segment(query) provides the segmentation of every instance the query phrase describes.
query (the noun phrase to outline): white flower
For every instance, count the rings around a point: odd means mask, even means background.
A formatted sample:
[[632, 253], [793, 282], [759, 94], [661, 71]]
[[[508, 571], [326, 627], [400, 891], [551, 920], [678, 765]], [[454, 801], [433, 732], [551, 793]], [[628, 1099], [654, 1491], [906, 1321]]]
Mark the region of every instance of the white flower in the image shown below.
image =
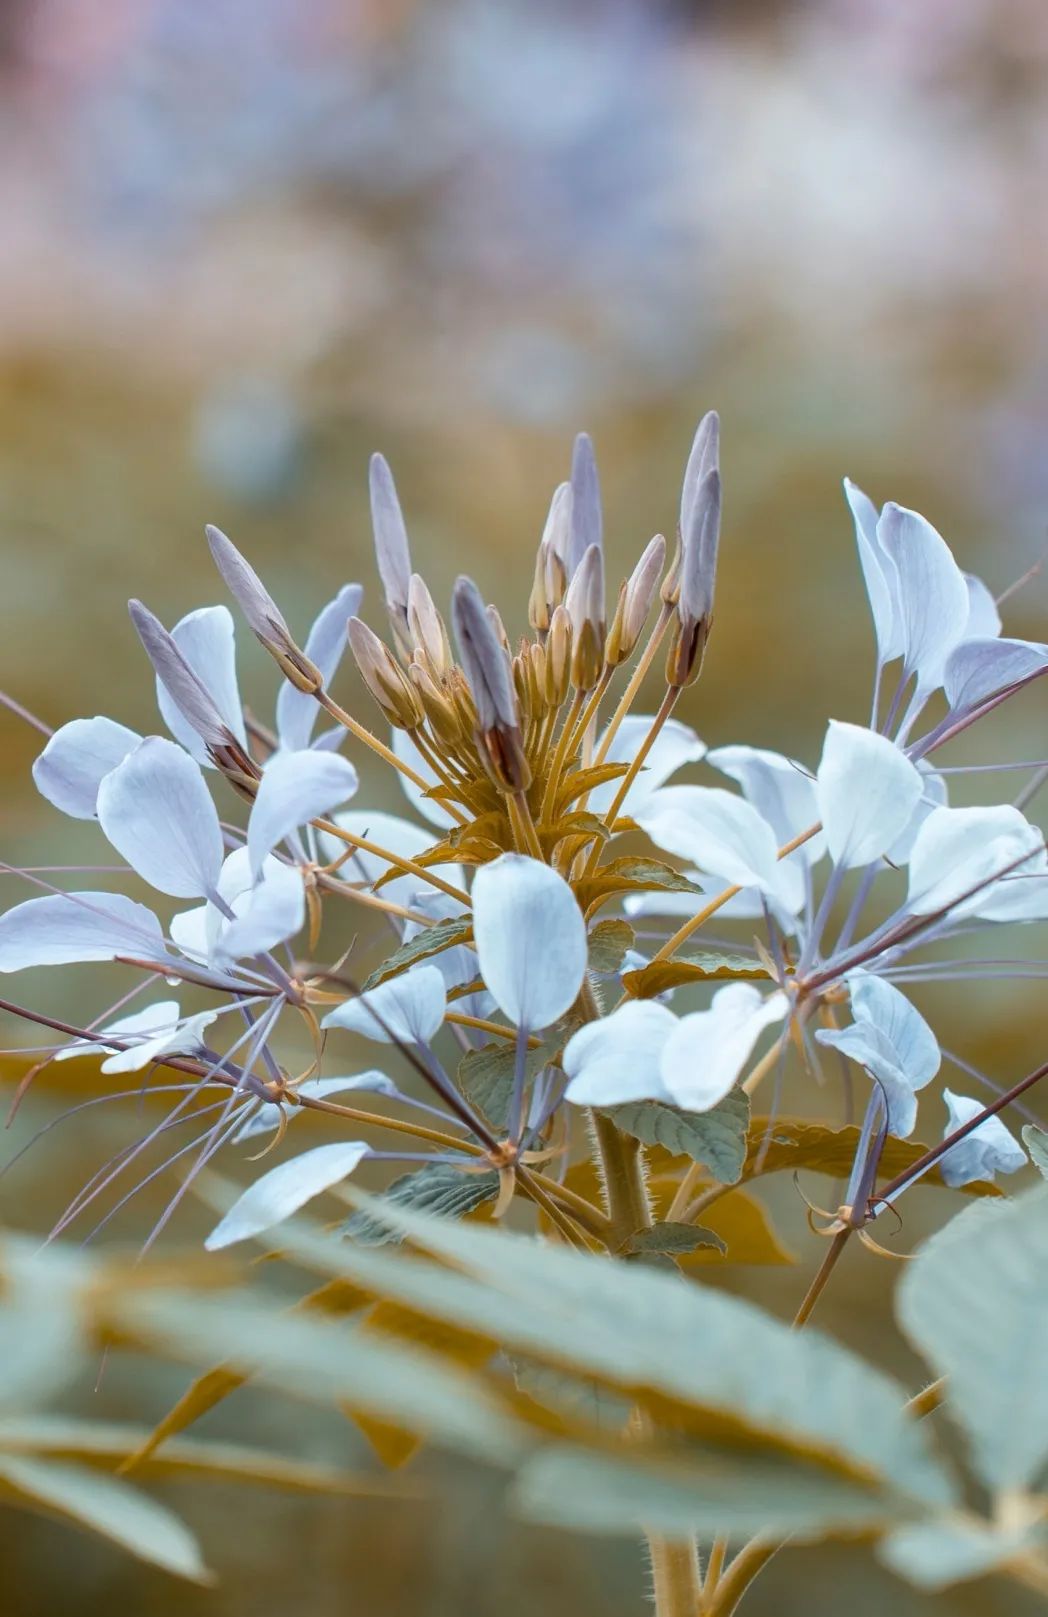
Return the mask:
[[953, 920], [972, 916], [991, 921], [1043, 919], [1048, 913], [1048, 860], [1042, 833], [1011, 805], [991, 807], [936, 808], [927, 816], [915, 839], [909, 860], [909, 886], [906, 907], [912, 914], [925, 915], [948, 909]]
[[[379, 1070], [373, 1069], [356, 1075], [308, 1079], [295, 1086], [295, 1095], [309, 1099], [331, 1099], [341, 1094], [356, 1092], [380, 1094], [396, 1099], [400, 1093], [391, 1079]], [[234, 1143], [240, 1143], [273, 1131], [283, 1122], [290, 1123], [302, 1110], [301, 1106], [261, 1102], [234, 1135]]]
[[578, 1105], [607, 1106], [643, 1099], [673, 1100], [661, 1077], [661, 1050], [678, 1023], [675, 1015], [662, 1004], [649, 1000], [627, 1002], [604, 1018], [588, 1024], [570, 1038], [563, 1053], [563, 1068], [569, 1079], [565, 1099]]
[[472, 891], [474, 938], [483, 981], [502, 1011], [516, 1027], [536, 1032], [556, 1022], [572, 1006], [583, 984], [587, 962], [587, 937], [583, 917], [571, 888], [556, 871], [534, 859], [507, 853], [477, 870]]
[[314, 1197], [347, 1177], [369, 1153], [370, 1149], [363, 1141], [347, 1141], [319, 1146], [285, 1161], [261, 1176], [238, 1199], [203, 1243], [208, 1250], [218, 1250], [263, 1232], [284, 1221]]
[[[1025, 1152], [998, 1117], [993, 1114], [942, 1155], [939, 1165], [942, 1177], [947, 1185], [957, 1188], [976, 1180], [994, 1180], [997, 1173], [1012, 1173], [1025, 1166], [1027, 1159]], [[949, 1114], [949, 1121], [944, 1132], [944, 1139], [983, 1111], [984, 1107], [976, 1100], [944, 1089], [943, 1095]]]
[[81, 1055], [106, 1054], [100, 1070], [106, 1074], [141, 1070], [160, 1056], [171, 1054], [195, 1054], [203, 1047], [202, 1032], [217, 1018], [218, 1012], [204, 1012], [182, 1020], [178, 1000], [164, 1000], [107, 1024], [98, 1031], [115, 1038], [121, 1043], [112, 1045], [85, 1039], [76, 1039], [56, 1051], [53, 1059], [60, 1061]]
[[[620, 817], [634, 817], [655, 791], [684, 765], [700, 762], [706, 754], [706, 746], [689, 726], [671, 718], [663, 724], [619, 810]], [[621, 723], [604, 757], [604, 763], [630, 765], [649, 732], [654, 721], [649, 715], [628, 715]], [[588, 796], [588, 807], [594, 813], [603, 814], [609, 811], [620, 786], [620, 779], [615, 779], [597, 786]], [[596, 750], [600, 753], [601, 737]]]
[[842, 1030], [822, 1029], [815, 1032], [816, 1042], [836, 1049], [863, 1068], [880, 1084], [886, 1103], [890, 1130], [902, 1139], [912, 1134], [917, 1114], [916, 1093], [930, 1082], [939, 1070], [941, 1057], [937, 1041], [926, 1021], [897, 988], [872, 974], [857, 972], [850, 975], [848, 985], [854, 1022]]
[[830, 854], [838, 866], [850, 868], [868, 865], [887, 851], [908, 826], [924, 790], [919, 771], [891, 741], [867, 728], [830, 720], [816, 781], [816, 796]]
[[384, 1043], [428, 1044], [442, 1025], [446, 1008], [446, 993], [441, 973], [432, 965], [422, 965], [392, 978], [336, 1006], [322, 1021], [322, 1028], [338, 1027]]
[[803, 902], [803, 875], [800, 867], [777, 857], [779, 843], [774, 830], [750, 802], [720, 787], [672, 786], [655, 790], [634, 817], [659, 848], [693, 863], [705, 874], [717, 877], [722, 884], [754, 889], [789, 914], [795, 914]]

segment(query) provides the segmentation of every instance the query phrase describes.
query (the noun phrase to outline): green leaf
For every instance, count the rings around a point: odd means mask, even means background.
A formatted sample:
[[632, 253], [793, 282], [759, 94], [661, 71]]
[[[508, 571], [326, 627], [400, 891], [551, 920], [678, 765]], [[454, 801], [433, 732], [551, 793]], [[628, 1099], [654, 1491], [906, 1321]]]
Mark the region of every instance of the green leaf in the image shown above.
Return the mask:
[[[377, 1478], [346, 1472], [334, 1467], [235, 1444], [176, 1438], [142, 1464], [143, 1470], [156, 1475], [182, 1475], [227, 1479], [279, 1487], [297, 1492], [350, 1496], [366, 1496], [401, 1492]], [[124, 1461], [142, 1448], [149, 1438], [148, 1428], [82, 1420], [61, 1416], [40, 1415], [0, 1422], [0, 1455], [29, 1455], [111, 1467], [114, 1461]]]
[[[834, 1128], [806, 1119], [761, 1117], [752, 1119], [748, 1131], [747, 1157], [743, 1172], [743, 1180], [777, 1172], [804, 1169], [838, 1178], [847, 1178], [851, 1172], [861, 1132], [854, 1126]], [[881, 1178], [893, 1177], [914, 1166], [930, 1147], [919, 1141], [888, 1136], [880, 1161]], [[958, 1189], [963, 1194], [975, 1197], [999, 1198], [1001, 1194], [997, 1186], [987, 1181], [974, 1181]], [[937, 1165], [922, 1177], [922, 1184], [946, 1188]]]
[[360, 1244], [379, 1245], [399, 1242], [403, 1237], [383, 1219], [383, 1209], [390, 1204], [414, 1208], [446, 1218], [461, 1218], [497, 1197], [499, 1190], [499, 1174], [493, 1170], [474, 1172], [441, 1163], [434, 1163], [402, 1176], [392, 1183], [381, 1198], [375, 1199], [374, 1212], [364, 1211], [355, 1213], [342, 1227], [342, 1233]]
[[404, 943], [367, 977], [363, 985], [364, 992], [407, 970], [412, 966], [449, 948], [472, 942], [472, 923], [470, 919], [453, 918], [429, 926]]
[[[115, 1312], [119, 1326], [139, 1342], [193, 1362], [223, 1359], [233, 1368], [285, 1394], [325, 1405], [341, 1402], [471, 1454], [503, 1462], [518, 1453], [521, 1431], [497, 1398], [474, 1377], [427, 1354], [400, 1345], [389, 1338], [302, 1313], [290, 1314], [236, 1295], [209, 1296], [173, 1291], [120, 1298]], [[380, 1269], [397, 1262], [389, 1253], [354, 1248], [338, 1240], [331, 1243], [344, 1253], [370, 1258]]]
[[622, 763], [606, 763], [599, 765], [577, 769], [566, 776], [557, 792], [555, 802], [555, 813], [559, 815], [568, 805], [601, 785], [613, 780], [621, 779], [627, 772], [629, 765]]
[[[726, 1262], [736, 1264], [778, 1266], [796, 1264], [796, 1256], [782, 1241], [772, 1225], [767, 1211], [761, 1202], [740, 1188], [704, 1209], [702, 1215], [706, 1226], [726, 1243]], [[694, 1265], [720, 1262], [718, 1255], [707, 1249], [699, 1249], [686, 1260], [684, 1267], [687, 1272]]]
[[589, 951], [588, 962], [589, 970], [598, 974], [610, 974], [618, 971], [628, 950], [634, 946], [635, 936], [632, 926], [622, 918], [609, 918], [599, 922], [590, 930], [588, 946]]
[[695, 1225], [673, 1222], [662, 1222], [634, 1232], [629, 1238], [623, 1250], [630, 1256], [641, 1256], [646, 1254], [687, 1255], [702, 1247], [717, 1249], [722, 1254], [727, 1250], [724, 1241], [711, 1230]]
[[1022, 1129], [1022, 1139], [1033, 1162], [1043, 1177], [1048, 1179], [1048, 1132], [1032, 1124], [1025, 1124]]
[[947, 1408], [968, 1437], [980, 1478], [995, 1491], [1030, 1486], [1048, 1461], [1048, 1381], [1043, 1370], [1048, 1356], [1048, 1188], [1040, 1186], [1020, 1198], [967, 1208], [926, 1244], [904, 1273], [896, 1298], [901, 1327], [939, 1375], [948, 1376]]
[[139, 1558], [185, 1578], [202, 1583], [211, 1581], [192, 1533], [171, 1512], [125, 1482], [87, 1467], [0, 1453], [0, 1485], [14, 1497], [14, 1501], [39, 1512], [60, 1517], [103, 1536]]
[[[479, 1110], [493, 1129], [500, 1132], [506, 1129], [514, 1079], [516, 1055], [514, 1038], [494, 1041], [479, 1049], [467, 1052], [460, 1061], [456, 1076], [457, 1086], [466, 1099]], [[578, 1026], [578, 1020], [568, 1015], [547, 1032], [542, 1043], [527, 1052], [525, 1063], [526, 1080], [530, 1083], [546, 1065], [551, 1062]]]
[[959, 1517], [946, 1520], [907, 1524], [895, 1530], [879, 1544], [878, 1558], [900, 1576], [921, 1589], [939, 1589], [983, 1575], [1038, 1546], [1039, 1536], [1034, 1527], [1006, 1532], [976, 1519]]
[[583, 910], [588, 910], [595, 900], [603, 900], [620, 892], [660, 890], [701, 894], [702, 889], [678, 871], [660, 861], [648, 858], [627, 856], [619, 858], [598, 868], [594, 874], [575, 884], [576, 895]]
[[827, 1475], [811, 1465], [765, 1456], [741, 1456], [720, 1451], [660, 1461], [630, 1461], [573, 1447], [551, 1446], [540, 1451], [521, 1469], [511, 1497], [517, 1511], [530, 1519], [593, 1533], [635, 1535], [650, 1528], [670, 1536], [770, 1533], [818, 1539], [835, 1530], [849, 1532], [890, 1520], [897, 1507], [886, 1493]]
[[622, 1433], [631, 1419], [633, 1407], [631, 1400], [612, 1391], [598, 1381], [569, 1373], [515, 1353], [509, 1353], [505, 1355], [511, 1367], [518, 1389], [541, 1407], [562, 1413], [570, 1419], [579, 1420], [596, 1429], [613, 1433]]
[[632, 996], [638, 998], [654, 997], [673, 988], [711, 981], [768, 979], [768, 972], [759, 962], [748, 956], [727, 954], [714, 951], [703, 951], [686, 957], [655, 962], [625, 975], [624, 985]]
[[648, 1145], [659, 1145], [673, 1156], [685, 1155], [706, 1167], [720, 1183], [734, 1184], [740, 1179], [746, 1155], [746, 1135], [749, 1112], [749, 1099], [742, 1090], [733, 1090], [716, 1106], [703, 1113], [689, 1112], [658, 1101], [631, 1102], [604, 1110], [620, 1130]]
[[576, 811], [562, 816], [553, 824], [542, 829], [541, 836], [544, 845], [553, 848], [560, 842], [570, 837], [581, 836], [591, 839], [596, 838], [603, 844], [609, 840], [611, 831], [602, 818], [592, 813], [584, 811]]
[[297, 1221], [285, 1228], [284, 1253], [383, 1292], [424, 1313], [476, 1330], [509, 1348], [614, 1384], [690, 1431], [731, 1430], [745, 1443], [760, 1442], [806, 1455], [846, 1474], [889, 1475], [898, 1489], [939, 1504], [952, 1500], [952, 1481], [929, 1449], [928, 1434], [903, 1412], [906, 1390], [842, 1347], [814, 1332], [797, 1333], [765, 1312], [733, 1296], [653, 1271], [643, 1264], [624, 1264], [512, 1234], [425, 1216], [398, 1206], [388, 1211], [398, 1230], [441, 1260], [440, 1268], [412, 1254], [369, 1251], [327, 1238]]

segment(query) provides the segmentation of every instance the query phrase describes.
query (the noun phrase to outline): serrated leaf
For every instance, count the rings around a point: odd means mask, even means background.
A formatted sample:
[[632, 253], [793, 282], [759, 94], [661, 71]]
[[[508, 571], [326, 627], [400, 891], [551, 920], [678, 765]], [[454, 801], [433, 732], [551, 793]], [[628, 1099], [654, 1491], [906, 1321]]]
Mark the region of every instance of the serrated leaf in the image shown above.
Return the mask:
[[622, 918], [610, 918], [599, 922], [590, 930], [588, 948], [588, 970], [601, 975], [617, 973], [628, 950], [634, 946], [635, 934], [631, 925]]
[[697, 1248], [711, 1248], [722, 1254], [726, 1251], [725, 1242], [711, 1230], [696, 1225], [674, 1222], [661, 1222], [634, 1232], [629, 1238], [622, 1251], [631, 1256], [651, 1254], [683, 1256], [693, 1253]]
[[972, 1518], [952, 1519], [907, 1524], [897, 1529], [881, 1541], [877, 1551], [878, 1558], [893, 1571], [919, 1589], [940, 1589], [979, 1577], [1044, 1544], [1044, 1534], [1035, 1527], [1006, 1531]]
[[748, 1098], [742, 1090], [732, 1090], [718, 1105], [703, 1113], [688, 1112], [658, 1101], [631, 1102], [604, 1110], [620, 1130], [648, 1145], [660, 1146], [672, 1155], [685, 1155], [706, 1167], [720, 1183], [733, 1184], [740, 1179], [746, 1155], [746, 1135], [749, 1112]]
[[904, 1274], [897, 1292], [897, 1311], [902, 1329], [939, 1375], [948, 1377], [947, 1410], [968, 1436], [978, 1476], [993, 1490], [1020, 1489], [1032, 1485], [1048, 1461], [1048, 1384], [1043, 1371], [1048, 1352], [1048, 1187], [1040, 1186], [1020, 1198], [968, 1208], [923, 1246]]
[[575, 770], [564, 778], [555, 798], [555, 813], [560, 814], [570, 804], [605, 783], [622, 778], [627, 773], [629, 766], [624, 763], [605, 763]]
[[815, 1539], [837, 1532], [850, 1533], [890, 1521], [899, 1508], [887, 1492], [830, 1477], [811, 1465], [764, 1456], [741, 1456], [716, 1451], [652, 1461], [626, 1459], [565, 1446], [551, 1446], [540, 1451], [521, 1469], [511, 1496], [516, 1511], [530, 1519], [605, 1535], [633, 1535], [652, 1528], [670, 1537], [769, 1534]]
[[759, 962], [747, 956], [726, 954], [714, 951], [705, 951], [685, 958], [654, 962], [624, 975], [623, 982], [628, 992], [635, 998], [651, 998], [674, 988], [711, 981], [768, 979], [768, 972]]
[[1034, 1124], [1025, 1124], [1021, 1132], [1024, 1143], [1033, 1163], [1044, 1178], [1048, 1179], [1048, 1132]]
[[[744, 1180], [781, 1171], [805, 1169], [834, 1177], [847, 1178], [852, 1168], [860, 1136], [858, 1127], [832, 1128], [809, 1120], [780, 1117], [772, 1120], [769, 1134], [769, 1118], [755, 1118], [750, 1121], [746, 1161], [742, 1176]], [[880, 1177], [893, 1177], [912, 1167], [930, 1148], [914, 1139], [903, 1140], [889, 1135], [880, 1160]], [[976, 1197], [1000, 1197], [998, 1186], [986, 1181], [974, 1181], [959, 1188], [961, 1194]], [[946, 1189], [937, 1165], [922, 1177], [921, 1183]]]
[[288, 1227], [285, 1254], [384, 1291], [412, 1308], [500, 1340], [507, 1348], [612, 1384], [627, 1393], [666, 1428], [801, 1455], [846, 1476], [889, 1476], [896, 1491], [941, 1505], [954, 1498], [952, 1479], [931, 1451], [927, 1433], [904, 1412], [906, 1389], [843, 1347], [815, 1332], [796, 1332], [757, 1307], [694, 1281], [687, 1285], [638, 1263], [621, 1263], [510, 1233], [428, 1217], [398, 1206], [389, 1213], [404, 1236], [439, 1260], [439, 1265], [413, 1254], [379, 1252], [340, 1243], [298, 1222]]
[[211, 1581], [197, 1544], [187, 1527], [171, 1512], [126, 1482], [86, 1467], [23, 1456], [0, 1454], [0, 1489], [17, 1503], [48, 1515], [55, 1515], [104, 1537], [143, 1560], [197, 1583]]
[[472, 923], [470, 919], [453, 918], [432, 925], [405, 942], [366, 978], [362, 991], [369, 990], [415, 965], [453, 946], [470, 943], [472, 939]]
[[591, 840], [595, 838], [603, 843], [609, 839], [611, 831], [602, 818], [592, 813], [584, 811], [576, 811], [560, 817], [554, 824], [540, 828], [540, 839], [545, 847], [552, 849], [559, 843], [571, 837], [584, 837]]
[[399, 1242], [402, 1238], [394, 1227], [383, 1220], [383, 1211], [387, 1206], [410, 1207], [445, 1218], [461, 1218], [498, 1197], [500, 1175], [494, 1170], [475, 1172], [460, 1169], [449, 1164], [433, 1163], [399, 1177], [374, 1203], [374, 1210], [355, 1213], [342, 1226], [342, 1234], [363, 1245], [382, 1245]]
[[[466, 1052], [459, 1064], [456, 1075], [457, 1086], [465, 1098], [478, 1109], [494, 1130], [500, 1132], [506, 1129], [515, 1073], [516, 1054], [514, 1038], [494, 1041], [479, 1049]], [[547, 1031], [542, 1043], [528, 1050], [525, 1060], [525, 1077], [529, 1083], [552, 1061], [580, 1023], [569, 1015]]]
[[594, 874], [575, 884], [574, 891], [583, 910], [587, 912], [596, 900], [603, 901], [621, 892], [660, 890], [701, 894], [701, 888], [678, 871], [658, 860], [642, 857], [626, 856], [599, 867]]

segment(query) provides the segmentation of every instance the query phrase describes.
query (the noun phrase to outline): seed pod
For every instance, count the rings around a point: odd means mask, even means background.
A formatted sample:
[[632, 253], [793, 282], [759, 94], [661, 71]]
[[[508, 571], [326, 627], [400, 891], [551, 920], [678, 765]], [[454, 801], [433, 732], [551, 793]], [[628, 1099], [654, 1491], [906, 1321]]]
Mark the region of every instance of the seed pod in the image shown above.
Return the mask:
[[409, 731], [417, 729], [423, 721], [423, 709], [417, 693], [386, 646], [361, 619], [354, 617], [348, 621], [348, 639], [360, 673], [371, 694], [389, 722], [396, 727]]
[[690, 530], [682, 531], [682, 554], [680, 572], [680, 592], [677, 604], [677, 626], [667, 659], [667, 683], [678, 688], [692, 682], [700, 671], [712, 621], [713, 599], [721, 516], [721, 486], [719, 472], [713, 468], [705, 477], [689, 507]]
[[482, 761], [494, 783], [508, 793], [527, 789], [531, 776], [524, 751], [508, 658], [491, 616], [472, 580], [462, 576], [456, 582], [452, 599], [452, 620], [461, 662], [476, 708], [474, 735]]
[[323, 674], [297, 645], [283, 616], [255, 572], [225, 534], [210, 524], [205, 530], [212, 556], [225, 583], [238, 602], [254, 634], [276, 661], [287, 679], [298, 689], [309, 695], [324, 689]]

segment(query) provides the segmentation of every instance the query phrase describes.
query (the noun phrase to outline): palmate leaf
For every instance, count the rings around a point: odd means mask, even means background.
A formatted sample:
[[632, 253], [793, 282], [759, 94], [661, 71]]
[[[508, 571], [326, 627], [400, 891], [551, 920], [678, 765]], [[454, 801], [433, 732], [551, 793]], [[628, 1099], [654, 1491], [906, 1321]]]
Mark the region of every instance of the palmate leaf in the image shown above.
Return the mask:
[[[516, 1058], [515, 1039], [493, 1041], [480, 1049], [467, 1052], [459, 1063], [456, 1076], [458, 1088], [468, 1101], [480, 1110], [487, 1122], [497, 1131], [504, 1131], [508, 1125], [508, 1115], [514, 1080]], [[547, 1031], [542, 1043], [528, 1051], [525, 1060], [525, 1075], [529, 1083], [552, 1061], [579, 1025], [578, 1019], [569, 1016]]]
[[422, 1258], [351, 1247], [296, 1224], [287, 1231], [286, 1254], [382, 1291], [421, 1312], [491, 1336], [508, 1348], [627, 1390], [660, 1421], [700, 1435], [730, 1431], [740, 1440], [803, 1455], [849, 1475], [890, 1477], [896, 1490], [937, 1504], [951, 1501], [952, 1482], [930, 1450], [925, 1432], [903, 1413], [904, 1389], [843, 1348], [815, 1333], [795, 1333], [761, 1310], [734, 1297], [633, 1264], [623, 1265], [506, 1233], [422, 1216], [402, 1207], [385, 1211], [401, 1233], [457, 1269], [438, 1267]]
[[733, 1184], [740, 1179], [746, 1158], [749, 1100], [742, 1090], [733, 1090], [713, 1108], [701, 1113], [686, 1111], [658, 1101], [631, 1102], [604, 1110], [619, 1129], [649, 1146], [659, 1146], [672, 1156], [687, 1156], [703, 1165], [720, 1183]]
[[383, 1216], [381, 1208], [388, 1204], [415, 1208], [445, 1218], [461, 1218], [497, 1198], [500, 1185], [498, 1172], [491, 1170], [476, 1172], [441, 1163], [428, 1164], [397, 1179], [382, 1195], [378, 1212], [374, 1216], [366, 1210], [355, 1213], [342, 1227], [342, 1233], [359, 1244], [381, 1245], [403, 1239]]
[[102, 1536], [141, 1559], [199, 1584], [211, 1581], [194, 1536], [173, 1513], [127, 1483], [87, 1467], [28, 1456], [0, 1453], [0, 1496], [36, 1512], [59, 1517]]
[[[853, 1165], [860, 1134], [857, 1127], [832, 1128], [806, 1119], [779, 1117], [774, 1119], [754, 1118], [749, 1125], [747, 1154], [742, 1176], [744, 1180], [771, 1173], [804, 1169], [838, 1178], [847, 1178]], [[894, 1177], [912, 1167], [930, 1149], [927, 1145], [911, 1139], [903, 1140], [889, 1135], [880, 1160], [880, 1177]], [[958, 1189], [963, 1194], [976, 1197], [999, 1197], [1001, 1193], [990, 1181], [974, 1181]], [[938, 1168], [934, 1167], [922, 1177], [921, 1183], [946, 1188]]]
[[629, 1459], [576, 1447], [550, 1445], [527, 1462], [520, 1472], [511, 1497], [520, 1514], [539, 1522], [602, 1534], [635, 1534], [652, 1529], [671, 1537], [698, 1534], [708, 1537], [764, 1533], [819, 1538], [836, 1531], [851, 1532], [889, 1522], [900, 1507], [887, 1491], [830, 1475], [815, 1466], [782, 1457], [716, 1451], [657, 1460]]
[[896, 1296], [901, 1328], [938, 1373], [948, 1378], [947, 1408], [969, 1439], [973, 1462], [981, 1479], [994, 1491], [1030, 1487], [1048, 1462], [1048, 1386], [1043, 1369], [1048, 1356], [1048, 1187], [1040, 1186], [1020, 1198], [968, 1208], [925, 1244], [904, 1275]]
[[405, 942], [367, 977], [363, 985], [363, 991], [369, 990], [415, 965], [454, 946], [471, 943], [472, 939], [472, 922], [468, 919], [453, 918], [432, 925]]

